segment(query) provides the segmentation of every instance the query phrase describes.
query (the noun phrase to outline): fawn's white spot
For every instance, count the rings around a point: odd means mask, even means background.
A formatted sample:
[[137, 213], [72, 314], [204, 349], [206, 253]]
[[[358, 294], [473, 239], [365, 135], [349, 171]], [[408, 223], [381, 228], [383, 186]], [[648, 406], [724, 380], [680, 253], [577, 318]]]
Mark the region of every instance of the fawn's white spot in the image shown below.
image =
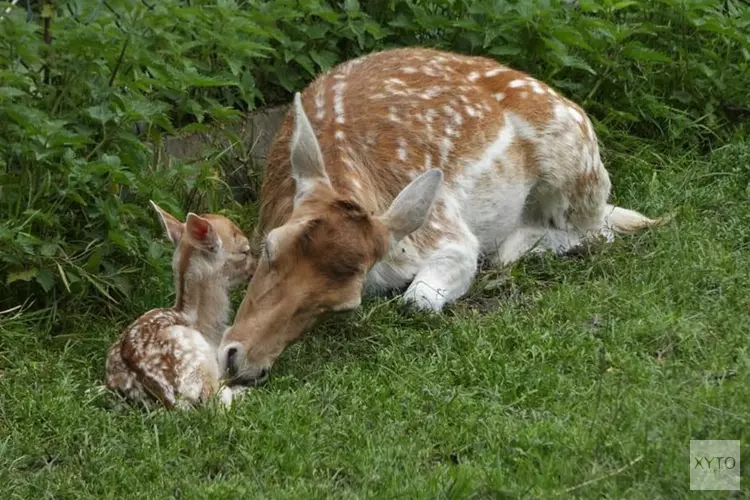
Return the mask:
[[502, 101], [505, 97], [505, 93], [501, 92], [497, 93], [496, 92], [493, 96], [498, 102]]
[[520, 79], [517, 79], [512, 81], [508, 84], [509, 88], [519, 88], [524, 86], [528, 83], [524, 80]]

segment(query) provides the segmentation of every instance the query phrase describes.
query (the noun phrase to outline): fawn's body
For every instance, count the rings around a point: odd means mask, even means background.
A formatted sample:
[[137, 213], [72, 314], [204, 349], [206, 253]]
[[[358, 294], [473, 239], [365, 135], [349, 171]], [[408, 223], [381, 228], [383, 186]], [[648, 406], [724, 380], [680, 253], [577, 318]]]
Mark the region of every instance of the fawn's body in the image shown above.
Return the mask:
[[229, 404], [232, 398], [232, 390], [221, 386], [216, 350], [227, 322], [230, 308], [229, 292], [231, 288], [247, 281], [252, 273], [252, 258], [248, 256], [249, 241], [234, 224], [223, 216], [189, 214], [185, 225], [155, 205], [171, 241], [177, 246], [172, 260], [176, 292], [176, 304], [171, 308], [160, 308], [149, 311], [133, 322], [109, 350], [106, 364], [108, 388], [119, 392], [130, 400], [148, 402], [154, 398], [169, 407], [185, 407], [201, 403], [220, 390], [222, 403]]
[[317, 77], [296, 99], [270, 150], [261, 195], [261, 212], [255, 242], [264, 249], [244, 300], [220, 347], [219, 359], [231, 372], [244, 373], [247, 380], [264, 376], [284, 347], [299, 337], [322, 312], [350, 309], [359, 305], [362, 292], [405, 288], [404, 298], [425, 309], [437, 311], [469, 290], [482, 255], [499, 264], [509, 264], [533, 248], [566, 252], [592, 237], [612, 239], [614, 233], [627, 233], [658, 223], [639, 213], [607, 204], [611, 187], [591, 121], [579, 106], [529, 75], [504, 66], [493, 60], [420, 48], [404, 48], [379, 52], [344, 63]]

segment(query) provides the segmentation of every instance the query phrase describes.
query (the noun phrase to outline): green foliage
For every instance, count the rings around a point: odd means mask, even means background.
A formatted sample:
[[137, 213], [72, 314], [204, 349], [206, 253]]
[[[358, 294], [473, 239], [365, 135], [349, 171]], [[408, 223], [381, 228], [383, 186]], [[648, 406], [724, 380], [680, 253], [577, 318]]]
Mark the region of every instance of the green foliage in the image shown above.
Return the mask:
[[165, 135], [204, 129], [208, 124], [233, 120], [259, 105], [283, 102], [323, 70], [357, 55], [394, 46], [423, 45], [494, 57], [553, 84], [591, 112], [601, 133], [626, 132], [654, 139], [670, 147], [717, 145], [733, 133], [730, 121], [750, 106], [750, 8], [742, 1], [710, 2], [706, 0], [594, 1], [531, 0], [519, 2], [492, 0], [342, 0], [249, 0], [245, 1], [171, 0], [152, 2], [69, 0], [46, 12], [35, 2], [30, 16], [17, 6], [0, 22], [0, 311], [30, 298], [40, 307], [64, 306], [64, 300], [99, 300], [109, 305], [132, 294], [143, 282], [141, 276], [165, 273], [164, 246], [153, 241], [161, 232], [147, 202], [151, 198], [182, 216], [187, 210], [239, 208], [226, 184], [235, 156], [224, 151], [191, 164], [162, 159], [159, 146]]

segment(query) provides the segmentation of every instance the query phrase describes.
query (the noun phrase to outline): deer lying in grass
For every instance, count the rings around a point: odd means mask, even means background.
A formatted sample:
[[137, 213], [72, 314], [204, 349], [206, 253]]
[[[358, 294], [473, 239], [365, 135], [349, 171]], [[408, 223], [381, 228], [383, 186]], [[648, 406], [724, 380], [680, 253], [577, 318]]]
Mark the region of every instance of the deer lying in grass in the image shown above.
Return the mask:
[[254, 246], [260, 249], [258, 265], [232, 327], [226, 332], [219, 350], [219, 361], [237, 380], [262, 381], [281, 352], [311, 326], [322, 313], [357, 308], [364, 293], [405, 288], [404, 299], [423, 309], [438, 311], [467, 292], [476, 274], [479, 257], [487, 257], [499, 266], [514, 262], [531, 249], [566, 252], [593, 238], [612, 239], [614, 233], [628, 233], [660, 223], [634, 211], [609, 205], [610, 178], [602, 163], [593, 125], [582, 108], [540, 81], [491, 60], [420, 48], [406, 48], [378, 52], [342, 64], [321, 75], [296, 98], [270, 149], [261, 194], [261, 210]]
[[158, 213], [169, 238], [175, 246], [172, 264], [176, 294], [176, 304], [170, 309], [153, 309], [134, 321], [110, 348], [106, 364], [107, 376], [107, 388], [117, 391], [130, 400], [150, 404], [155, 398], [169, 408], [178, 407], [185, 408], [200, 404], [219, 391], [222, 402], [227, 406], [232, 402], [233, 389], [221, 386], [216, 350], [227, 322], [230, 305], [229, 290], [248, 281], [252, 274], [255, 260], [249, 255], [249, 242], [238, 227], [224, 216], [211, 214], [203, 215], [188, 214], [186, 222], [182, 223], [152, 202], [153, 207]]

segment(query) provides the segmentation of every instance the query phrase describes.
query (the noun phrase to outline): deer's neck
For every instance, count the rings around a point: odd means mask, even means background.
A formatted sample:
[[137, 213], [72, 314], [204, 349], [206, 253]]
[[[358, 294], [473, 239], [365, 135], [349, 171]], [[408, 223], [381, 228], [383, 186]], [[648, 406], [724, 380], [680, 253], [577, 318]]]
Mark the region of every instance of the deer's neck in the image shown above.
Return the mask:
[[229, 288], [227, 280], [218, 273], [207, 273], [208, 275], [189, 279], [185, 277], [178, 277], [176, 285], [177, 295], [174, 310], [183, 316], [187, 326], [197, 329], [210, 342], [216, 345], [220, 343], [223, 332], [227, 325], [230, 307]]

